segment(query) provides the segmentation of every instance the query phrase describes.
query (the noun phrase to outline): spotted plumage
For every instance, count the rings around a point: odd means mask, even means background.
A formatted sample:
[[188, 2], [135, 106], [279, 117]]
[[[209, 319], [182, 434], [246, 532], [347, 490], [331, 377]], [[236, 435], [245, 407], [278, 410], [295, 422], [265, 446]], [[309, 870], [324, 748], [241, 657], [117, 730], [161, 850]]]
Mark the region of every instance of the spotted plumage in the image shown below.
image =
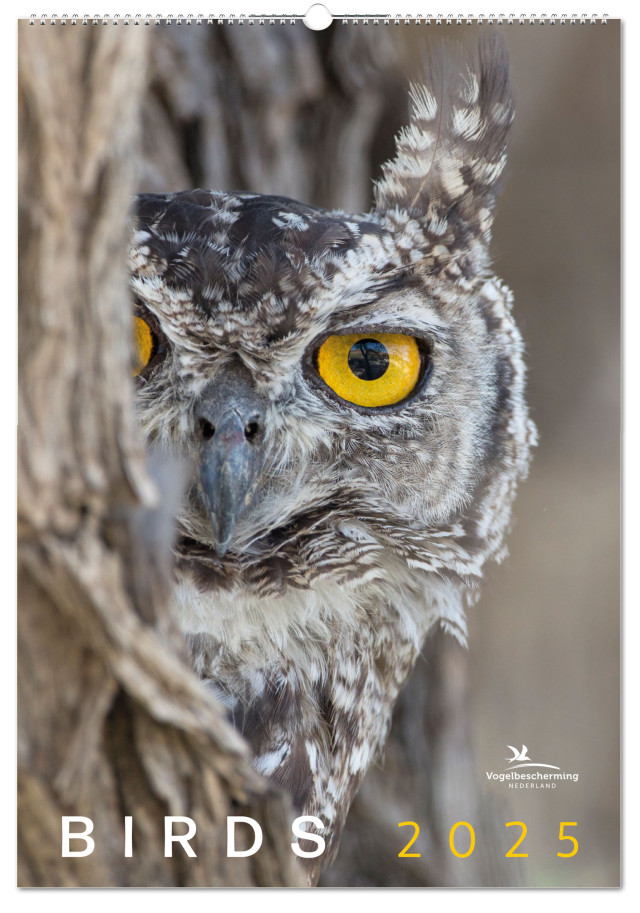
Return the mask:
[[[130, 279], [136, 309], [154, 332], [155, 352], [137, 380], [140, 422], [150, 444], [187, 458], [194, 480], [179, 514], [174, 609], [197, 671], [251, 744], [258, 769], [290, 792], [299, 812], [322, 818], [328, 851], [310, 864], [310, 880], [334, 856], [348, 807], [365, 771], [380, 753], [388, 732], [393, 705], [430, 629], [439, 624], [464, 641], [466, 608], [475, 600], [486, 561], [505, 556], [503, 541], [518, 480], [526, 474], [535, 431], [527, 416], [521, 339], [511, 314], [511, 293], [491, 271], [487, 245], [513, 111], [502, 45], [490, 39], [464, 58], [454, 47], [430, 60], [424, 84], [412, 89], [412, 123], [398, 136], [396, 157], [384, 167], [371, 213], [356, 215], [324, 211], [281, 197], [203, 190], [137, 198]], [[415, 391], [398, 403], [367, 409], [339, 398], [318, 374], [317, 349], [330, 335], [402, 334], [418, 340], [424, 367]]]

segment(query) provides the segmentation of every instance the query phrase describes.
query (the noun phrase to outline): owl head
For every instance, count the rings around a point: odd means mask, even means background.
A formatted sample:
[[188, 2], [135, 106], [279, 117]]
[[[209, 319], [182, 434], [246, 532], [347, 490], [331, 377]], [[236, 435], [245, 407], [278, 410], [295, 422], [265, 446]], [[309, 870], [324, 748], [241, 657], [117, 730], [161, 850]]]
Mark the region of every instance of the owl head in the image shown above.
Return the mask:
[[472, 585], [488, 556], [499, 557], [516, 483], [526, 470], [533, 433], [524, 402], [522, 342], [511, 316], [511, 293], [491, 272], [488, 245], [513, 109], [506, 56], [499, 42], [490, 39], [464, 55], [456, 46], [438, 49], [427, 60], [423, 82], [411, 88], [412, 118], [396, 139], [396, 156], [384, 166], [370, 213], [330, 212], [277, 196], [206, 189], [137, 197], [130, 259], [137, 361], [135, 371], [140, 421], [148, 442], [186, 458], [192, 470], [191, 485], [179, 517], [181, 561], [209, 585], [229, 589], [240, 585], [260, 595], [318, 586], [327, 578], [347, 586], [384, 578], [390, 566]]

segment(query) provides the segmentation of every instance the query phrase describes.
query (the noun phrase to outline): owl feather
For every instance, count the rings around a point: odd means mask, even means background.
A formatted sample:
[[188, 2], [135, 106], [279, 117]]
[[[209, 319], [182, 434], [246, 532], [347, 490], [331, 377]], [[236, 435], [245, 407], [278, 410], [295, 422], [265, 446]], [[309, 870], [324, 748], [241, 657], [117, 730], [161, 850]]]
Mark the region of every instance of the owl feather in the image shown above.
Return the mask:
[[423, 82], [411, 87], [411, 122], [399, 133], [395, 158], [383, 167], [383, 176], [376, 186], [376, 209], [382, 211], [397, 208], [417, 216], [430, 236], [437, 238], [453, 235], [458, 245], [468, 245], [471, 236], [487, 243], [497, 194], [506, 159], [507, 140], [514, 113], [506, 48], [496, 33], [490, 33], [475, 46], [465, 49], [458, 43], [435, 43], [426, 58]]

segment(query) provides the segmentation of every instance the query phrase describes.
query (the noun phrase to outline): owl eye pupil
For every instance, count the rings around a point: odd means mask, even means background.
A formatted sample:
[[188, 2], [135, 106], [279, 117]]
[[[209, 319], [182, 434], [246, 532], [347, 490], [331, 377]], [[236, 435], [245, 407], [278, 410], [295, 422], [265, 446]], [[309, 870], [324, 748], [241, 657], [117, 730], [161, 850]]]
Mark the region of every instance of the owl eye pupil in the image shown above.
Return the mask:
[[353, 374], [361, 380], [372, 381], [377, 379], [384, 375], [389, 366], [389, 354], [384, 344], [374, 339], [367, 338], [358, 341], [352, 346], [348, 354], [348, 365]]

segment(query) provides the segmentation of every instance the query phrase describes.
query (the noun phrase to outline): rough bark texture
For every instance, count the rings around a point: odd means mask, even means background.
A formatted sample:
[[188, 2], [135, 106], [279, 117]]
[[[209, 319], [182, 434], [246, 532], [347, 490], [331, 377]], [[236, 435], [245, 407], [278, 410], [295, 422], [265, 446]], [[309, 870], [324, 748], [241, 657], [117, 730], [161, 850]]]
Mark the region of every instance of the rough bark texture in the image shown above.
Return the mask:
[[[148, 33], [132, 28], [32, 28], [20, 26], [20, 353], [19, 498], [19, 884], [32, 886], [183, 885], [301, 885], [301, 873], [289, 846], [291, 813], [286, 800], [272, 792], [250, 767], [244, 743], [225, 722], [186, 664], [183, 646], [166, 610], [171, 505], [179, 491], [179, 473], [172, 467], [155, 467], [155, 481], [147, 470], [133, 420], [129, 343], [130, 317], [124, 266], [128, 209], [135, 184], [140, 104], [145, 92]], [[266, 835], [262, 850], [252, 857], [226, 860], [226, 816], [230, 814], [248, 814], [261, 822]], [[84, 815], [94, 820], [95, 852], [88, 857], [60, 859], [61, 815]], [[186, 815], [197, 821], [196, 860], [181, 853], [164, 859], [163, 816]], [[123, 815], [133, 815], [133, 859], [123, 859]]]
[[[393, 137], [407, 117], [407, 84], [387, 29], [335, 26], [320, 34], [298, 26], [106, 28], [20, 28], [21, 95], [20, 544], [20, 880], [21, 884], [142, 885], [296, 884], [301, 879], [289, 847], [291, 814], [248, 766], [246, 751], [185, 667], [182, 645], [164, 608], [171, 507], [179, 489], [175, 467], [155, 467], [153, 484], [135, 434], [128, 377], [128, 317], [123, 263], [126, 215], [132, 191], [177, 191], [196, 186], [282, 194], [330, 208], [365, 211], [371, 203], [371, 181], [393, 149]], [[398, 707], [384, 765], [370, 772], [352, 810], [337, 863], [323, 878], [327, 885], [508, 885], [514, 876], [491, 850], [495, 813], [483, 804], [469, 744], [466, 659], [450, 638], [435, 634]], [[245, 813], [262, 821], [266, 833], [264, 850], [252, 858], [226, 861], [223, 839], [225, 815]], [[161, 829], [164, 815], [188, 815], [198, 822], [198, 859], [163, 859]], [[59, 860], [61, 814], [87, 815], [95, 821], [96, 851], [90, 858]], [[448, 847], [450, 822], [467, 818], [473, 808], [488, 827], [472, 865], [458, 866]], [[396, 826], [406, 820], [419, 820], [421, 860], [399, 860], [397, 854], [411, 834]], [[122, 859], [122, 817], [134, 815], [134, 860]]]

